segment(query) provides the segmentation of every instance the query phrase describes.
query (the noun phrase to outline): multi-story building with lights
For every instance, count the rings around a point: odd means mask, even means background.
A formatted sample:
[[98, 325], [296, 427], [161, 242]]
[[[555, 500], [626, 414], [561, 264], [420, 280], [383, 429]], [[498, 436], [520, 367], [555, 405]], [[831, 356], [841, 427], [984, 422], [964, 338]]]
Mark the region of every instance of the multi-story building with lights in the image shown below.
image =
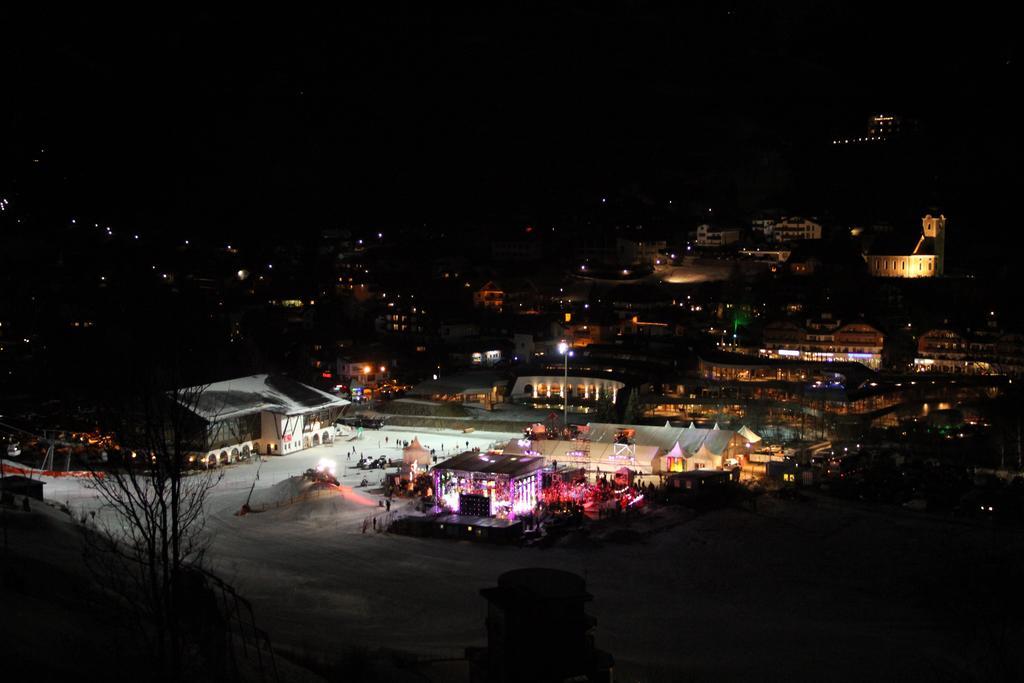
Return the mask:
[[709, 224], [703, 224], [697, 227], [696, 244], [701, 247], [716, 247], [738, 242], [741, 236], [741, 231], [738, 229], [725, 229], [716, 227]]
[[873, 139], [880, 140], [885, 140], [891, 138], [900, 134], [902, 127], [902, 119], [898, 116], [887, 114], [877, 114], [869, 117], [868, 124], [868, 136]]
[[965, 333], [946, 328], [940, 328], [927, 331], [919, 337], [917, 353], [914, 360], [915, 371], [948, 374], [987, 375], [994, 374], [1017, 376], [1024, 374], [1024, 335], [1014, 333], [1000, 334], [987, 332], [979, 334]]
[[473, 294], [474, 307], [492, 310], [500, 313], [504, 309], [505, 297], [505, 291], [493, 281], [489, 281], [482, 287]]
[[767, 358], [784, 358], [807, 361], [857, 362], [876, 370], [881, 364], [885, 335], [872, 325], [862, 322], [845, 323], [824, 313], [820, 318], [807, 320], [803, 327], [787, 320], [767, 325], [763, 333], [763, 345], [757, 350], [759, 356]]
[[798, 240], [817, 240], [822, 238], [822, 225], [813, 220], [797, 216], [790, 216], [773, 223], [767, 232], [775, 242], [788, 242]]
[[839, 145], [882, 143], [899, 137], [902, 131], [903, 125], [901, 117], [895, 115], [882, 113], [873, 115], [868, 118], [866, 133], [849, 137], [833, 138], [832, 145]]

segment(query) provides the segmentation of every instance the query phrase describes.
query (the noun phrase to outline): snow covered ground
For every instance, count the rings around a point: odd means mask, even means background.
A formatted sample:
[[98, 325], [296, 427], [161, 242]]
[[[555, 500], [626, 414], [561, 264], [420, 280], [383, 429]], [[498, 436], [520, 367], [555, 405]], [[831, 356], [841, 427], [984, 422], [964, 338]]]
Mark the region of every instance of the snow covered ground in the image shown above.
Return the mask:
[[[367, 511], [352, 500], [324, 499], [240, 519], [224, 508], [211, 521], [218, 534], [212, 552], [218, 571], [254, 602], [259, 619], [276, 643], [330, 650], [358, 645], [411, 651], [426, 657], [458, 657], [465, 646], [484, 643], [485, 602], [478, 593], [506, 570], [529, 566], [561, 568], [582, 574], [595, 598], [589, 610], [597, 617], [596, 641], [615, 656], [624, 681], [629, 673], [645, 680], [805, 680], [810, 671], [817, 680], [912, 680], [963, 667], [965, 647], [951, 617], [929, 607], [928, 590], [944, 595], [943, 581], [922, 586], [914, 584], [943, 560], [944, 548], [973, 544], [972, 532], [958, 529], [955, 538], [943, 539], [946, 530], [912, 518], [895, 526], [886, 517], [848, 510], [808, 510], [792, 503], [766, 502], [757, 515], [731, 509], [703, 516], [637, 543], [557, 548], [543, 550], [361, 533], [358, 522]], [[916, 543], [924, 553], [900, 553]]]
[[[540, 550], [362, 532], [362, 521], [382, 512], [376, 496], [355, 485], [367, 474], [376, 485], [382, 472], [353, 470], [359, 455], [400, 457], [395, 441], [419, 438], [424, 446], [449, 452], [516, 436], [388, 428], [352, 443], [345, 441], [257, 463], [228, 467], [210, 498], [211, 559], [216, 570], [253, 602], [257, 618], [277, 645], [339, 652], [352, 647], [391, 648], [429, 657], [460, 657], [465, 646], [484, 644], [486, 604], [478, 593], [508, 569], [531, 566], [559, 568], [583, 574], [594, 600], [588, 610], [597, 618], [596, 643], [617, 658], [617, 680], [904, 680], [977, 678], [996, 640], [976, 637], [1005, 598], [979, 558], [1003, 558], [993, 566], [1020, 568], [1023, 542], [1020, 533], [979, 530], [976, 526], [901, 511], [818, 499], [810, 504], [762, 498], [755, 513], [731, 508], [695, 517], [672, 510], [660, 512], [668, 529], [630, 543], [581, 543]], [[344, 485], [342, 493], [250, 515], [236, 516], [254, 481], [260, 501], [295, 492], [288, 480], [326, 457], [335, 459]], [[54, 480], [47, 487], [46, 496], [85, 509], [95, 504], [77, 480]]]
[[[219, 509], [226, 504], [238, 502], [239, 509], [254, 483], [257, 490], [268, 488], [291, 477], [300, 475], [324, 458], [336, 460], [338, 478], [347, 486], [358, 487], [364, 477], [369, 480], [367, 489], [379, 488], [384, 475], [384, 470], [359, 470], [356, 466], [360, 457], [376, 458], [382, 455], [389, 459], [400, 459], [402, 454], [399, 441], [411, 441], [417, 436], [424, 448], [436, 450], [439, 461], [469, 448], [478, 447], [485, 450], [493, 443], [521, 436], [515, 433], [476, 432], [465, 434], [458, 430], [431, 430], [409, 427], [386, 427], [378, 431], [365, 430], [362, 437], [351, 440], [343, 436], [332, 444], [308, 449], [287, 455], [269, 457], [263, 462], [256, 461], [232, 465], [215, 470], [215, 474], [222, 477], [209, 496], [211, 509]], [[67, 477], [40, 477], [46, 483], [44, 496], [49, 500], [65, 503], [74, 511], [97, 509], [98, 503], [95, 492], [88, 489], [85, 479]], [[16, 461], [5, 460], [6, 464], [19, 465]]]

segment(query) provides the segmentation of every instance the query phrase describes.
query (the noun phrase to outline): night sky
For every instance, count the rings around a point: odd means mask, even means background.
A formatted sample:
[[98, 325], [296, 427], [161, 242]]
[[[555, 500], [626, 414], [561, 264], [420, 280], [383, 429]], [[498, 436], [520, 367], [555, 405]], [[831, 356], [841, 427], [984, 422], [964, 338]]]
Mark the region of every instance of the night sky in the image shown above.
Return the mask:
[[[1021, 177], [1014, 161], [1020, 138], [1012, 100], [1017, 72], [1007, 6], [965, 15], [931, 5], [919, 14], [896, 14], [887, 6], [828, 3], [700, 3], [694, 8], [632, 1], [596, 10], [582, 2], [503, 11], [453, 10], [441, 13], [411, 7], [284, 16], [267, 11], [144, 14], [84, 9], [65, 15], [23, 15], [6, 22], [0, 52], [6, 65], [0, 123], [4, 129], [3, 182], [8, 192], [43, 192], [52, 211], [84, 212], [152, 231], [272, 239], [284, 226], [295, 235], [335, 226], [571, 219], [604, 195], [653, 207], [712, 205], [723, 217], [773, 205], [847, 220], [900, 219], [935, 205], [973, 234], [999, 232]], [[850, 161], [828, 146], [832, 137], [862, 134], [868, 114], [893, 111], [915, 122], [914, 142], [889, 158]]]

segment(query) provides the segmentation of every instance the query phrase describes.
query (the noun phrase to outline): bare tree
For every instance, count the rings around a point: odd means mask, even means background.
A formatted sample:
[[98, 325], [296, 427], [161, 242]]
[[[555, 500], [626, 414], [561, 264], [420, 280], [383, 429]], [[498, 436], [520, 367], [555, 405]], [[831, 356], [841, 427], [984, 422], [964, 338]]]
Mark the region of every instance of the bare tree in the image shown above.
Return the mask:
[[208, 544], [205, 529], [205, 503], [209, 492], [221, 478], [214, 471], [194, 468], [198, 454], [204, 451], [208, 434], [207, 422], [196, 413], [206, 387], [172, 388], [157, 387], [152, 379], [144, 382], [129, 394], [132, 400], [111, 412], [110, 420], [121, 446], [121, 453], [106, 471], [95, 471], [91, 483], [104, 505], [99, 522], [89, 532], [91, 565], [100, 572], [108, 589], [119, 595], [138, 621], [135, 631], [165, 679], [179, 681], [186, 673], [184, 664], [194, 643], [196, 612], [196, 581], [193, 569], [200, 567]]

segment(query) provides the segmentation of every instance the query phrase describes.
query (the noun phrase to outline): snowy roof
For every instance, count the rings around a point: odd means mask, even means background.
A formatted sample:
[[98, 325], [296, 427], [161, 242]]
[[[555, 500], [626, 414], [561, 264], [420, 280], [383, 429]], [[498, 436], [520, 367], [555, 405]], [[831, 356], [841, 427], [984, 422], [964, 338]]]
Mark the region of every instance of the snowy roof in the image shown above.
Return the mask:
[[670, 450], [685, 430], [669, 426], [625, 425], [610, 423], [590, 423], [587, 437], [590, 442], [614, 443], [620, 432], [625, 429], [634, 431], [633, 442], [640, 445], [656, 446], [665, 451]]
[[464, 393], [483, 393], [490, 392], [494, 386], [505, 381], [505, 376], [502, 372], [490, 371], [480, 371], [478, 372], [467, 372], [450, 375], [434, 380], [427, 380], [416, 385], [409, 393], [413, 395], [455, 394]]
[[515, 477], [527, 474], [543, 467], [545, 460], [543, 456], [507, 455], [490, 455], [472, 451], [468, 451], [437, 464], [434, 470], [450, 470], [499, 474], [505, 474]]
[[717, 453], [724, 449], [737, 433], [731, 430], [721, 430], [716, 424], [713, 429], [697, 428], [692, 424], [686, 428], [668, 426], [622, 425], [611, 423], [590, 423], [587, 437], [590, 442], [613, 443], [621, 430], [628, 429], [634, 432], [632, 440], [635, 444], [645, 446], [656, 446], [667, 454], [677, 443], [684, 452], [695, 453], [704, 443]]
[[258, 374], [210, 384], [203, 388], [195, 408], [194, 412], [208, 421], [220, 420], [262, 412], [296, 415], [311, 412], [329, 407], [342, 407], [350, 402], [283, 376], [278, 375]]
[[726, 451], [737, 435], [749, 442], [761, 441], [761, 437], [745, 426], [738, 431], [721, 429], [717, 424], [711, 429], [698, 428], [691, 422], [687, 428], [672, 427], [667, 422], [665, 426], [621, 425], [610, 423], [590, 423], [588, 431], [588, 440], [593, 443], [613, 443], [622, 429], [634, 431], [632, 441], [639, 446], [651, 446], [659, 448], [662, 452], [672, 457], [688, 457], [694, 455], [703, 448], [717, 456]]

